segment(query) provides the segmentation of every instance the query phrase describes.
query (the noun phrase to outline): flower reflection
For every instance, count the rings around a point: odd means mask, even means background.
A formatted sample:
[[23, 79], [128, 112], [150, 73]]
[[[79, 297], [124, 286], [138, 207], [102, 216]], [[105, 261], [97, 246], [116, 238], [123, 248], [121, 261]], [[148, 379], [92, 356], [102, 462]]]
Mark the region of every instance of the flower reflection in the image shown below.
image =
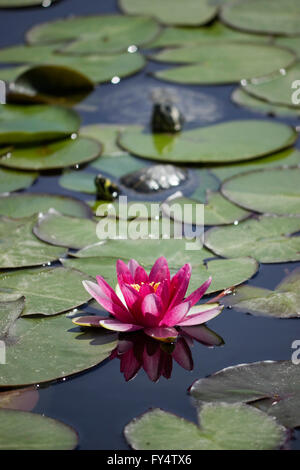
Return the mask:
[[133, 379], [142, 368], [152, 382], [156, 382], [162, 376], [168, 379], [172, 376], [173, 359], [186, 370], [191, 371], [194, 365], [191, 350], [194, 340], [208, 347], [220, 346], [224, 344], [223, 339], [213, 331], [203, 325], [198, 326], [184, 327], [180, 328], [178, 337], [176, 343], [167, 343], [159, 342], [146, 335], [143, 331], [139, 331], [128, 334], [120, 334], [118, 344], [111, 354], [110, 359], [118, 358], [120, 361], [120, 372], [123, 374], [126, 381]]

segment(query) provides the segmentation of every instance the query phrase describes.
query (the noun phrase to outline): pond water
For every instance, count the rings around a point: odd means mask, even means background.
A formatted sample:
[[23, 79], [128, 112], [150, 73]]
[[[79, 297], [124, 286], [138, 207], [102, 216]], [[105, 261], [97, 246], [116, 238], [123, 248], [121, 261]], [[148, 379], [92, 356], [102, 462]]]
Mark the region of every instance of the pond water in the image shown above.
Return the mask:
[[[186, 371], [174, 361], [172, 375], [169, 380], [162, 377], [157, 383], [152, 383], [144, 372], [140, 371], [133, 380], [126, 382], [120, 371], [119, 359], [107, 360], [98, 367], [72, 378], [39, 389], [40, 396], [34, 411], [58, 419], [74, 427], [80, 435], [79, 449], [129, 449], [121, 432], [129, 421], [152, 407], [159, 407], [196, 422], [196, 414], [187, 392], [190, 385], [197, 379], [211, 374], [225, 367], [242, 363], [249, 363], [257, 361], [291, 359], [291, 343], [300, 338], [297, 320], [285, 320], [251, 316], [226, 308], [222, 314], [209, 323], [209, 327], [223, 338], [225, 343], [222, 347], [209, 348], [195, 342], [192, 351], [194, 363], [194, 371]], [[153, 88], [165, 86], [177, 90], [178, 95], [184, 97], [187, 127], [197, 126], [234, 119], [263, 119], [262, 115], [248, 111], [233, 104], [229, 98], [235, 86], [179, 86], [162, 84], [148, 74], [163, 66], [149, 61], [147, 67], [141, 72], [116, 84], [102, 84], [83, 102], [76, 107], [82, 118], [83, 124], [102, 123], [138, 123], [147, 124], [151, 107], [150, 95]], [[1, 10], [1, 47], [21, 43], [25, 32], [33, 24], [68, 15], [113, 13], [118, 11], [115, 0], [96, 2], [92, 0], [64, 0], [48, 8], [36, 8], [24, 10]], [[287, 273], [300, 266], [300, 263], [282, 263], [271, 265], [261, 265], [259, 271], [247, 284], [269, 288], [274, 288]], [[57, 174], [41, 176], [28, 191], [64, 194], [80, 198], [80, 194], [59, 187]], [[300, 431], [296, 431], [289, 447], [300, 450]], [[297, 125], [298, 120], [278, 118], [279, 121]]]

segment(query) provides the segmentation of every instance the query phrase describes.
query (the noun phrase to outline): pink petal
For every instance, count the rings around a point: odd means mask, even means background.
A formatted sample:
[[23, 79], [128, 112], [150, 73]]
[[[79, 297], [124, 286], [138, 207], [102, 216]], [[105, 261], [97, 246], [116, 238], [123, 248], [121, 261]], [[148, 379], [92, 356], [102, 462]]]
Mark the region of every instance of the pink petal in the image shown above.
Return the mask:
[[99, 276], [97, 276], [98, 285], [93, 282], [89, 281], [83, 281], [83, 286], [92, 297], [106, 310], [112, 314], [121, 321], [132, 321], [132, 318], [130, 314], [124, 306], [112, 288], [108, 285], [104, 279]]
[[145, 270], [142, 266], [138, 266], [135, 272], [134, 278], [134, 282], [138, 284], [144, 283], [148, 283], [149, 281], [148, 275]]
[[124, 354], [120, 357], [120, 370], [124, 375], [126, 381], [128, 381], [135, 377], [142, 365], [142, 362], [136, 356], [133, 349], [130, 349]]
[[133, 279], [134, 279], [135, 272], [137, 268], [139, 265], [139, 264], [136, 260], [132, 259], [128, 262], [128, 268], [131, 274]]
[[164, 312], [162, 303], [159, 297], [156, 294], [152, 293], [145, 296], [142, 302], [141, 307], [142, 312], [144, 317], [144, 326], [158, 326], [159, 321]]
[[135, 289], [129, 285], [124, 283], [121, 283], [119, 286], [124, 298], [126, 304], [129, 310], [131, 310], [134, 305], [137, 301], [139, 297], [139, 292]]
[[161, 352], [160, 348], [158, 344], [155, 352], [151, 355], [147, 353], [147, 349], [146, 348], [144, 349], [143, 360], [143, 367], [146, 373], [151, 381], [156, 382], [159, 378], [161, 374], [162, 365], [161, 362], [161, 356], [162, 350]]
[[79, 326], [101, 328], [100, 321], [101, 320], [107, 319], [107, 317], [95, 315], [91, 316], [85, 316], [74, 318], [72, 320], [73, 323]]
[[101, 326], [110, 330], [121, 332], [130, 332], [139, 330], [143, 328], [142, 326], [137, 325], [133, 324], [125, 323], [112, 319], [109, 319], [105, 320], [101, 320], [100, 322]]
[[183, 333], [189, 337], [194, 339], [204, 345], [209, 347], [216, 346], [220, 346], [224, 344], [223, 339], [213, 331], [204, 325], [196, 325], [192, 326], [182, 327], [180, 329]]
[[132, 284], [134, 283], [134, 279], [126, 263], [124, 263], [121, 259], [117, 260], [116, 265], [117, 278], [120, 285], [123, 281], [124, 282], [128, 284]]
[[160, 326], [167, 326], [172, 327], [180, 324], [184, 319], [188, 312], [190, 308], [190, 304], [187, 302], [183, 302], [168, 310], [167, 312], [162, 319], [160, 323]]
[[184, 338], [181, 337], [177, 340], [176, 345], [174, 351], [173, 350], [172, 356], [177, 363], [182, 367], [185, 369], [190, 371], [193, 370], [193, 361], [191, 351]]
[[161, 282], [165, 280], [170, 280], [170, 272], [169, 270], [167, 261], [165, 257], [161, 257], [156, 260], [156, 261], [151, 270], [149, 277], [149, 281], [157, 283], [157, 282]]
[[193, 315], [189, 315], [183, 320], [179, 323], [178, 322], [178, 326], [188, 326], [199, 325], [208, 321], [220, 314], [223, 308], [224, 307], [220, 306], [212, 309], [208, 309], [207, 311], [202, 311], [201, 313]]
[[164, 342], [174, 342], [178, 335], [178, 331], [174, 328], [166, 327], [153, 327], [151, 328], [146, 328], [144, 329], [144, 333], [153, 338]]
[[191, 275], [191, 264], [185, 264], [173, 277], [171, 281], [171, 295], [172, 301], [171, 299], [170, 308], [182, 302], [185, 296], [189, 283]]
[[212, 277], [208, 277], [210, 278], [204, 283], [196, 290], [188, 296], [185, 300], [190, 302], [192, 308], [202, 297], [206, 291], [209, 287], [212, 281]]
[[156, 291], [156, 295], [161, 299], [165, 312], [166, 311], [168, 307], [170, 299], [170, 284], [169, 280], [163, 280], [159, 285]]

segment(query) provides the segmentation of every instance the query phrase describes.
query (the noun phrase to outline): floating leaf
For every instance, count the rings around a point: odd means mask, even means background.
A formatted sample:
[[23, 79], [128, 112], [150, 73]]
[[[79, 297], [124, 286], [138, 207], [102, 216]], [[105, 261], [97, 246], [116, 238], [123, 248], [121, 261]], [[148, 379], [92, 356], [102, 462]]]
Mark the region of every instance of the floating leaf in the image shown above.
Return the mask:
[[[171, 216], [175, 220], [184, 220], [184, 223], [193, 224], [201, 223], [206, 226], [215, 225], [224, 225], [231, 224], [237, 221], [243, 220], [250, 216], [250, 212], [244, 210], [227, 200], [218, 192], [207, 192], [207, 201], [203, 208], [204, 212], [204, 219], [199, 220], [199, 214], [197, 218], [197, 206], [199, 206], [199, 202], [185, 197], [180, 197], [168, 200], [163, 205], [163, 211], [167, 216]], [[186, 205], [190, 210], [186, 213]]]
[[78, 138], [61, 140], [47, 144], [39, 145], [35, 145], [31, 147], [20, 147], [16, 148], [7, 154], [0, 158], [0, 165], [11, 168], [26, 170], [40, 170], [40, 171], [57, 169], [74, 166], [88, 162], [98, 157], [101, 152], [101, 147], [99, 143], [93, 140], [79, 137]]
[[300, 217], [266, 216], [261, 216], [256, 219], [250, 219], [233, 226], [219, 227], [213, 228], [205, 233], [205, 246], [217, 254], [228, 258], [244, 256], [251, 256], [259, 261], [263, 263], [274, 263], [300, 260], [300, 237], [290, 235], [300, 230]]
[[[86, 258], [73, 258], [61, 259], [61, 263], [62, 263], [64, 267], [71, 268], [78, 270], [94, 278], [99, 275], [100, 275], [105, 279], [107, 283], [113, 286], [117, 285], [116, 266], [116, 262], [117, 258], [88, 257]], [[129, 259], [122, 258], [123, 261], [129, 261]], [[104, 309], [100, 306], [101, 310]], [[99, 304], [95, 304], [99, 307]]]
[[[189, 28], [191, 27], [166, 27], [158, 37], [152, 42], [148, 44], [148, 48], [152, 48], [174, 46], [182, 46], [198, 44], [202, 46], [208, 43], [214, 43], [219, 46], [221, 44], [225, 41], [239, 41], [251, 42], [255, 41], [262, 42], [268, 42], [271, 40], [267, 37], [265, 38], [260, 35], [249, 34], [232, 29], [217, 21], [214, 21], [211, 25], [197, 28], [197, 27]], [[0, 61], [1, 57], [1, 50], [0, 53]]]
[[[104, 361], [116, 345], [116, 336], [105, 332], [103, 330], [90, 333], [81, 333], [79, 329], [74, 327], [70, 319], [64, 315], [39, 318], [19, 318], [12, 326], [11, 333], [6, 338], [6, 365], [0, 369], [0, 387], [12, 387], [54, 381], [86, 370]], [[45, 298], [46, 303], [51, 301]], [[62, 286], [64, 281], [60, 280]]]
[[24, 411], [30, 411], [34, 409], [39, 399], [39, 394], [38, 390], [33, 387], [27, 387], [27, 388], [5, 391], [7, 392], [0, 392], [0, 409], [10, 409]]
[[85, 193], [90, 194], [96, 194], [95, 178], [95, 174], [85, 172], [81, 171], [74, 171], [66, 170], [59, 179], [59, 185], [62, 187], [72, 191], [76, 191]]
[[232, 101], [237, 104], [247, 108], [254, 112], [260, 112], [270, 115], [272, 115], [298, 117], [300, 116], [300, 109], [293, 108], [288, 106], [276, 105], [255, 97], [249, 94], [242, 88], [238, 88], [234, 90], [231, 96]]
[[[44, 1], [45, 0], [0, 0], [0, 8], [19, 8], [43, 5]], [[51, 4], [55, 2], [56, 0], [51, 0]]]
[[97, 242], [99, 241], [96, 232], [97, 224], [92, 220], [85, 220], [76, 217], [64, 216], [55, 212], [50, 212], [40, 216], [33, 230], [34, 233], [39, 239], [44, 241], [49, 244], [72, 248], [75, 249], [79, 249]]
[[0, 79], [6, 82], [10, 82], [15, 80], [18, 76], [27, 70], [28, 70], [28, 66], [25, 65], [25, 66], [14, 67], [0, 68]]
[[300, 168], [277, 168], [279, 169], [259, 170], [234, 176], [223, 183], [221, 190], [223, 195], [231, 201], [247, 209], [262, 213], [269, 213], [281, 215], [300, 215]]
[[68, 44], [58, 46], [65, 52], [69, 54], [108, 54], [127, 50], [129, 46], [136, 45], [136, 46], [143, 45], [152, 40], [159, 33], [159, 27], [153, 19], [145, 17], [131, 17], [120, 15], [90, 15], [67, 18], [39, 24], [30, 29], [26, 35], [27, 42], [31, 44], [49, 44], [66, 43]]
[[235, 2], [226, 2], [221, 9], [221, 20], [226, 24], [236, 29], [257, 33], [270, 34], [275, 34], [287, 36], [300, 34], [300, 6], [298, 0], [287, 0], [283, 2], [280, 0], [247, 0]]
[[32, 185], [38, 176], [38, 173], [30, 172], [22, 172], [11, 170], [1, 169], [0, 170], [0, 193], [5, 193], [15, 191], [26, 188]]
[[16, 294], [26, 297], [26, 304], [22, 316], [31, 315], [54, 315], [77, 307], [87, 302], [90, 298], [82, 285], [82, 281], [87, 278], [81, 272], [61, 267], [59, 268], [47, 268], [27, 269], [9, 272], [0, 274], [0, 300], [6, 301], [10, 294]]
[[204, 404], [198, 412], [198, 425], [160, 409], [154, 409], [133, 420], [126, 426], [124, 431], [126, 440], [134, 450], [174, 450], [178, 449], [185, 450], [260, 450], [275, 449], [283, 445], [285, 438], [285, 429], [268, 416], [260, 411], [246, 405], [238, 404]]
[[190, 391], [192, 396], [199, 402], [232, 403], [249, 403], [275, 417], [285, 426], [292, 428], [300, 425], [300, 395], [299, 390], [300, 368], [290, 361], [280, 361], [276, 362], [268, 361], [264, 361], [255, 363], [238, 365], [221, 370], [207, 378], [200, 379], [193, 384]]
[[0, 265], [0, 269], [36, 266], [49, 263], [58, 259], [66, 254], [66, 250], [61, 249], [42, 242], [35, 237], [32, 232], [37, 220], [37, 216], [31, 216], [33, 217], [18, 219], [11, 219], [4, 217], [0, 217], [0, 234], [1, 242]]
[[167, 49], [149, 57], [156, 61], [180, 64], [194, 64], [159, 71], [154, 74], [156, 78], [174, 82], [192, 84], [217, 84], [238, 82], [242, 79], [261, 77], [272, 73], [291, 65], [294, 61], [295, 57], [292, 51], [272, 45], [241, 42], [222, 42], [216, 47], [216, 43], [208, 43], [201, 47], [201, 45], [191, 45], [187, 47]]
[[120, 138], [120, 145], [130, 152], [140, 157], [157, 160], [164, 162], [183, 163], [223, 163], [246, 160], [260, 157], [292, 145], [298, 135], [291, 127], [278, 123], [259, 120], [243, 120], [241, 121], [233, 121], [185, 131], [178, 135], [162, 134], [147, 134], [136, 131], [125, 131]]
[[20, 296], [18, 293], [18, 297], [14, 300], [8, 300], [0, 303], [0, 337], [3, 342], [9, 336], [13, 326], [17, 320], [21, 315], [24, 309], [25, 303], [25, 298]]
[[78, 71], [64, 66], [40, 65], [31, 67], [23, 73], [19, 75], [15, 81], [10, 84], [7, 99], [9, 102], [26, 103], [46, 103], [66, 105], [73, 105], [82, 100], [93, 90], [94, 86], [93, 82], [84, 75]]
[[159, 20], [161, 23], [179, 25], [199, 25], [207, 23], [213, 19], [217, 15], [218, 6], [207, 0], [186, 0], [184, 4], [179, 0], [165, 0], [161, 2], [158, 0], [152, 0], [150, 4], [147, 0], [120, 0], [119, 4], [121, 8], [126, 14], [135, 15], [147, 15], [152, 16]]
[[220, 185], [218, 179], [215, 174], [208, 170], [202, 169], [200, 170], [194, 170], [194, 171], [198, 177], [198, 183], [197, 187], [190, 196], [191, 198], [201, 202], [205, 203], [207, 199], [207, 191], [217, 191]]
[[144, 167], [148, 164], [132, 156], [126, 152], [121, 156], [112, 157], [110, 156], [102, 156], [92, 162], [92, 167], [102, 172], [108, 173], [112, 175], [116, 178], [120, 177], [130, 172], [136, 171]]
[[0, 197], [0, 214], [9, 217], [18, 218], [30, 216], [36, 213], [47, 212], [51, 209], [54, 209], [62, 214], [79, 217], [90, 217], [92, 213], [89, 207], [81, 201], [77, 199], [65, 196], [48, 194], [30, 193], [24, 194], [16, 194]]
[[293, 96], [293, 83], [299, 79], [300, 69], [300, 64], [298, 63], [284, 72], [284, 74], [278, 74], [275, 76], [268, 79], [258, 80], [257, 82], [247, 83], [243, 86], [243, 90], [254, 97], [275, 105], [286, 106], [294, 110], [300, 111], [300, 104], [293, 104], [292, 94]]
[[66, 425], [60, 421], [49, 418], [44, 415], [22, 411], [6, 410], [0, 409], [0, 431], [1, 435], [0, 442], [0, 450], [71, 450], [77, 447], [78, 441], [78, 436], [74, 429]]
[[235, 290], [234, 294], [225, 298], [222, 303], [226, 306], [232, 306], [237, 310], [242, 312], [249, 313], [260, 316], [265, 316], [279, 318], [300, 318], [300, 274], [298, 268], [290, 274], [277, 286], [275, 290], [264, 289], [259, 287], [247, 286], [243, 286]]
[[37, 64], [42, 62], [46, 59], [50, 58], [57, 48], [57, 45], [48, 44], [46, 45], [29, 46], [27, 45], [22, 44], [18, 45], [12, 46], [0, 49], [0, 62], [7, 64], [22, 64], [26, 63]]
[[300, 43], [300, 38], [296, 36], [297, 37], [279, 37], [275, 38], [275, 44], [291, 49], [297, 56], [299, 59]]
[[45, 105], [40, 105], [22, 106], [5, 104], [0, 107], [0, 144], [11, 144], [48, 141], [65, 137], [77, 132], [80, 124], [80, 119], [75, 111], [61, 107]]

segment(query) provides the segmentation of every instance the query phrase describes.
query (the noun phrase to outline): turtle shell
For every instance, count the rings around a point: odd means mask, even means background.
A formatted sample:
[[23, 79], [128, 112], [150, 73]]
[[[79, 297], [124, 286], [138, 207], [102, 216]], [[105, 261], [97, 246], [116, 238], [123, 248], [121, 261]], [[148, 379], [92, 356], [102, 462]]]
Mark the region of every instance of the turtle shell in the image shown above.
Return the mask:
[[120, 180], [122, 184], [126, 187], [142, 193], [148, 193], [166, 190], [180, 185], [188, 179], [188, 171], [184, 169], [171, 165], [165, 165], [159, 164], [143, 168], [135, 172], [124, 175]]

